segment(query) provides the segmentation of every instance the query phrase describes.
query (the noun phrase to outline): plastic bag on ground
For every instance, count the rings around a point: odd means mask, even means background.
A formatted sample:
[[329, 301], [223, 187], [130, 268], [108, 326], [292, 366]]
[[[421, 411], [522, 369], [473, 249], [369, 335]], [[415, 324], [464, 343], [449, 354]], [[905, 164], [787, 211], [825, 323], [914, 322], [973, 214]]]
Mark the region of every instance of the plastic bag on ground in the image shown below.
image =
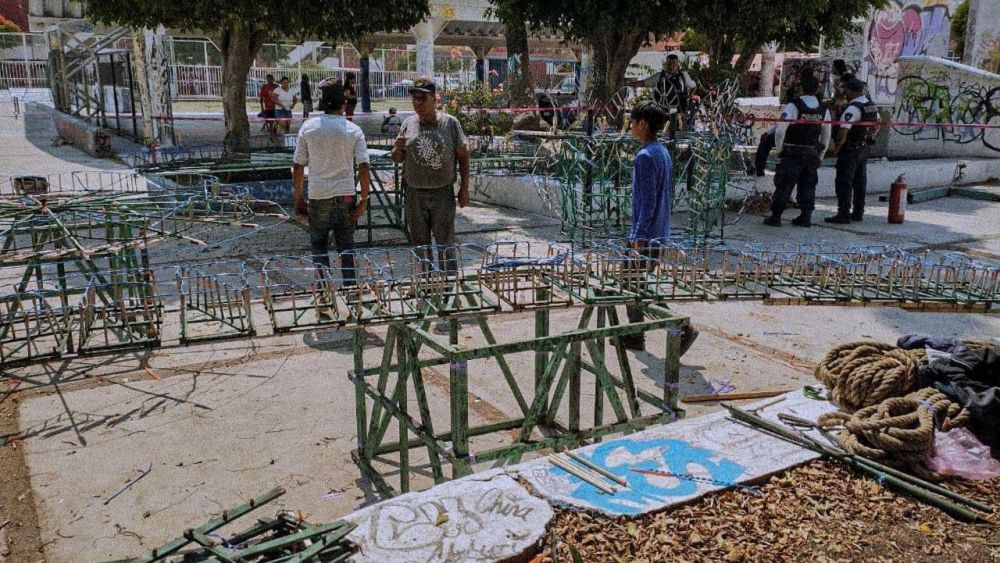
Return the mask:
[[934, 446], [934, 454], [926, 460], [925, 464], [928, 469], [942, 475], [961, 477], [971, 480], [983, 480], [1000, 477], [1000, 462], [992, 457], [990, 448], [978, 440], [974, 434], [965, 428], [960, 428], [945, 432], [936, 432]]

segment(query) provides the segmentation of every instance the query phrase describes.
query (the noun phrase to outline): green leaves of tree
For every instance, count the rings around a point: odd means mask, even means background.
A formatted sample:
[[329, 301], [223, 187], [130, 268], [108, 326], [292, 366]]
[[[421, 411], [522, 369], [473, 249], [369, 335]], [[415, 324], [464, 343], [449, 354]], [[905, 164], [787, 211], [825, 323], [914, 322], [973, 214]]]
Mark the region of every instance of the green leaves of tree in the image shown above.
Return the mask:
[[212, 35], [226, 28], [266, 30], [271, 37], [308, 35], [336, 40], [355, 40], [372, 33], [407, 29], [429, 15], [428, 0], [404, 0], [359, 2], [355, 0], [284, 0], [268, 2], [255, 0], [83, 0], [88, 18], [101, 23], [137, 27], [154, 27], [162, 25], [177, 31], [200, 32]]

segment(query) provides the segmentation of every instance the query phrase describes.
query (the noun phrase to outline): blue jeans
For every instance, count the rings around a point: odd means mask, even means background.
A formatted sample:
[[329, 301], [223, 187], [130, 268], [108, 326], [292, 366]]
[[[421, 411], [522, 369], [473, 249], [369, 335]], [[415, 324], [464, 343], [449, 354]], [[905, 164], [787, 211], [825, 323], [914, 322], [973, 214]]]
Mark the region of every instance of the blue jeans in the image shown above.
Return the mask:
[[355, 285], [356, 279], [354, 253], [355, 245], [353, 240], [355, 225], [351, 217], [356, 207], [353, 196], [338, 196], [326, 199], [309, 199], [308, 204], [308, 215], [313, 262], [319, 267], [328, 269], [330, 265], [329, 254], [329, 238], [332, 230], [336, 250], [339, 254], [344, 285]]

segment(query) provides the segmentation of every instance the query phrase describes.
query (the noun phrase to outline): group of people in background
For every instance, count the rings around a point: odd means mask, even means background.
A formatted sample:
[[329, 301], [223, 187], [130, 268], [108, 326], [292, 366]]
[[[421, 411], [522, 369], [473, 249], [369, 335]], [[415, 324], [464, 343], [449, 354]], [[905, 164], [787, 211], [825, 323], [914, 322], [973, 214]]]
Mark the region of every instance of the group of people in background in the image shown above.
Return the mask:
[[[366, 212], [371, 186], [371, 172], [365, 135], [361, 128], [347, 119], [348, 92], [345, 83], [338, 79], [326, 79], [317, 86], [321, 115], [307, 119], [299, 130], [293, 168], [293, 188], [296, 214], [308, 220], [312, 259], [318, 270], [330, 272], [330, 236], [339, 255], [342, 283], [348, 287], [356, 284], [354, 233], [356, 223]], [[402, 164], [405, 222], [409, 239], [429, 265], [433, 264], [444, 273], [456, 273], [455, 226], [457, 208], [470, 204], [470, 156], [468, 139], [458, 119], [436, 108], [436, 84], [430, 79], [416, 79], [409, 91], [414, 114], [400, 121], [393, 109], [382, 123], [382, 130], [398, 128], [390, 157]], [[631, 132], [642, 145], [636, 157], [633, 172], [633, 226], [628, 238], [639, 256], [654, 256], [658, 241], [670, 236], [673, 164], [659, 137], [671, 114], [658, 101], [646, 100], [635, 105], [630, 116]], [[319, 316], [333, 318], [331, 293], [318, 298], [317, 309]], [[689, 348], [698, 331], [686, 327], [681, 336], [681, 354]], [[624, 346], [640, 351], [645, 345], [641, 333], [623, 339]], [[641, 306], [628, 307], [630, 322], [641, 322], [645, 313]], [[309, 172], [308, 193], [305, 184], [306, 166]], [[282, 99], [273, 95], [276, 106]]]
[[833, 62], [832, 98], [824, 102], [819, 99], [821, 85], [810, 69], [800, 72], [793, 98], [785, 107], [778, 123], [761, 138], [755, 164], [757, 176], [763, 176], [768, 153], [774, 148], [779, 158], [774, 180], [775, 190], [770, 207], [771, 215], [764, 221], [765, 225], [781, 227], [782, 216], [795, 190], [799, 215], [790, 221], [793, 226], [811, 227], [819, 169], [825, 156], [830, 154], [836, 157], [835, 190], [838, 202], [838, 213], [823, 220], [828, 223], [844, 224], [863, 221], [867, 182], [867, 163], [877, 130], [878, 113], [876, 105], [866, 95], [867, 85], [849, 72], [843, 59]]
[[[258, 99], [260, 106], [258, 117], [265, 119], [263, 129], [280, 134], [288, 133], [293, 117], [293, 111], [298, 104], [302, 102], [302, 120], [308, 119], [313, 110], [313, 92], [308, 74], [302, 74], [298, 89], [292, 89], [289, 77], [282, 77], [277, 83], [273, 74], [268, 74], [259, 92]], [[346, 72], [342, 82], [345, 98], [344, 114], [347, 120], [352, 120], [358, 100], [357, 88], [355, 84], [356, 76], [354, 72]]]
[[[339, 255], [344, 285], [356, 284], [353, 235], [355, 222], [366, 212], [371, 183], [368, 151], [364, 131], [351, 121], [356, 99], [352, 74], [343, 79], [325, 79], [316, 88], [319, 116], [309, 118], [313, 92], [305, 75], [298, 91], [291, 90], [285, 77], [275, 87], [271, 76], [261, 94], [262, 112], [272, 108], [276, 119], [288, 121], [298, 101], [302, 101], [305, 120], [298, 134], [293, 173], [296, 213], [308, 219], [313, 259], [318, 269], [329, 268], [330, 237]], [[866, 165], [878, 112], [865, 94], [866, 85], [838, 65], [833, 100], [820, 100], [820, 81], [809, 71], [800, 73], [794, 97], [785, 107], [780, 121], [764, 140], [777, 150], [779, 161], [774, 181], [776, 188], [767, 225], [782, 226], [781, 216], [796, 188], [799, 215], [790, 222], [798, 227], [811, 227], [819, 166], [828, 151], [837, 156], [838, 214], [825, 219], [830, 223], [847, 223], [863, 219], [866, 187]], [[431, 79], [417, 79], [409, 90], [414, 114], [401, 120], [393, 107], [383, 120], [381, 131], [395, 136], [391, 157], [402, 165], [400, 189], [404, 192], [405, 220], [410, 242], [426, 254], [425, 259], [447, 273], [457, 270], [454, 255], [456, 209], [470, 204], [468, 140], [458, 120], [436, 108], [436, 85]], [[668, 57], [662, 72], [646, 80], [653, 82], [653, 99], [637, 102], [631, 111], [629, 128], [641, 146], [633, 165], [632, 227], [628, 237], [638, 256], [655, 256], [659, 241], [670, 236], [674, 164], [659, 138], [664, 132], [671, 136], [685, 126], [681, 118], [687, 110], [694, 84], [675, 58]], [[641, 307], [628, 308], [630, 322], [641, 322], [644, 314]], [[642, 349], [644, 344], [639, 336], [623, 339], [627, 348]], [[690, 346], [698, 332], [690, 331], [682, 336], [682, 352]], [[309, 169], [308, 194], [304, 182], [306, 165]], [[431, 256], [431, 243], [437, 245], [437, 257]], [[320, 303], [320, 314], [329, 303]]]

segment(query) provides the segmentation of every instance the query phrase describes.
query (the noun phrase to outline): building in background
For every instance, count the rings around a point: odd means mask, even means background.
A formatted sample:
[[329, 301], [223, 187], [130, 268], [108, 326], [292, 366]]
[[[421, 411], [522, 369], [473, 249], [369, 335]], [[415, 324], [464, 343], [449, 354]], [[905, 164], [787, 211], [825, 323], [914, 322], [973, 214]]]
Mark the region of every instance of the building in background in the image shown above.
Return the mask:
[[23, 31], [29, 31], [29, 23], [28, 0], [0, 0], [0, 16], [10, 21], [19, 27]]

